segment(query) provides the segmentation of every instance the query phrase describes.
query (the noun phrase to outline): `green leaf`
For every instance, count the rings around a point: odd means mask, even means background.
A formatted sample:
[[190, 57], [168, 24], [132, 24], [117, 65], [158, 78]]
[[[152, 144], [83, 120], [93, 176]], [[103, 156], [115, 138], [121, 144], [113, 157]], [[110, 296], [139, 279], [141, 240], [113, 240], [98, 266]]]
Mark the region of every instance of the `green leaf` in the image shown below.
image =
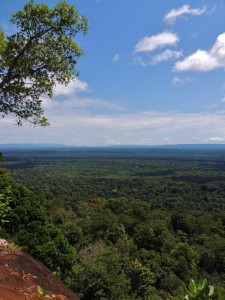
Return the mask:
[[38, 285], [37, 290], [40, 295], [46, 297], [44, 298], [48, 298], [52, 299], [50, 295], [45, 292], [44, 289], [39, 286]]
[[207, 280], [205, 279], [201, 281], [200, 281], [198, 285], [198, 289], [201, 289], [202, 290], [206, 288], [207, 286]]
[[210, 297], [213, 296], [214, 292], [214, 287], [210, 285], [209, 288], [209, 293], [208, 294]]
[[44, 290], [39, 286], [38, 285], [37, 290], [40, 295], [44, 295]]
[[191, 279], [189, 285], [188, 286], [189, 290], [192, 295], [195, 295], [197, 291], [197, 288], [195, 283], [193, 279]]

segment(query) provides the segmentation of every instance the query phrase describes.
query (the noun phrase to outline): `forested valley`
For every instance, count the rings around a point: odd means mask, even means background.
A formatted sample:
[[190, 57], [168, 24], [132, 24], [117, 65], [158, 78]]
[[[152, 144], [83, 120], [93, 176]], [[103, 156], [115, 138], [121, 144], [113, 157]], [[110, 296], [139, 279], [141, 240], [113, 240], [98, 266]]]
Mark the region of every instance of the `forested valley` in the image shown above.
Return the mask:
[[135, 148], [108, 148], [88, 148], [68, 150], [24, 150], [4, 151], [4, 161], [0, 166], [0, 196], [6, 206], [4, 210], [0, 207], [1, 220], [0, 231], [1, 235], [12, 240], [45, 264], [84, 300], [128, 300], [141, 299], [162, 300], [182, 300], [186, 293], [186, 286], [192, 278], [197, 281], [205, 277], [215, 288], [215, 300], [219, 294], [225, 294], [225, 150], [210, 150]]

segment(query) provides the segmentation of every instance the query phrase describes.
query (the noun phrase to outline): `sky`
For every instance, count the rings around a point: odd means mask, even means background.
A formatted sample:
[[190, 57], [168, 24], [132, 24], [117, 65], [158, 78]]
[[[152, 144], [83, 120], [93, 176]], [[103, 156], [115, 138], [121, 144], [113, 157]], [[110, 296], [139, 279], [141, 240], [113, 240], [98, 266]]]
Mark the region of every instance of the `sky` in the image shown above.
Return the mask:
[[[140, 145], [225, 143], [225, 20], [225, 2], [221, 0], [186, 1], [178, 0], [68, 0], [68, 4], [75, 5], [76, 9], [89, 20], [89, 33], [85, 36], [79, 35], [74, 39], [86, 54], [79, 59], [77, 67], [81, 75], [66, 87], [56, 85], [52, 99], [43, 97], [43, 108], [51, 126], [44, 128], [28, 126], [17, 127], [15, 118], [9, 117], [0, 120], [0, 144], [9, 143], [52, 143], [79, 146]], [[0, 27], [8, 36], [16, 30], [9, 22], [10, 14], [22, 9], [26, 1], [22, 0], [2, 0], [0, 4]], [[54, 0], [36, 1], [36, 3], [44, 2], [52, 7], [59, 2]]]

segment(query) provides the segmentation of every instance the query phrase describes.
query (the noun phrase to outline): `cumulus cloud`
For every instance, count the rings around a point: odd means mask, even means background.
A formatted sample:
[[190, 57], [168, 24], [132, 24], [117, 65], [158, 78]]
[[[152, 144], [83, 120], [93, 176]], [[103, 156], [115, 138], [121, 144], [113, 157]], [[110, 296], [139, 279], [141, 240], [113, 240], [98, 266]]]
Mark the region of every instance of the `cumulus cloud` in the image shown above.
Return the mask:
[[59, 84], [57, 84], [55, 85], [53, 93], [54, 93], [54, 96], [70, 96], [75, 94], [79, 92], [87, 92], [88, 90], [88, 85], [86, 82], [82, 81], [77, 78], [74, 78], [67, 86]]
[[74, 112], [79, 112], [83, 111], [87, 109], [91, 112], [98, 109], [99, 110], [111, 111], [114, 110], [116, 111], [124, 109], [121, 106], [115, 103], [104, 100], [86, 96], [87, 95], [81, 95], [78, 93], [82, 92], [86, 93], [90, 91], [88, 84], [84, 81], [82, 81], [76, 78], [67, 85], [67, 86], [56, 84], [54, 91], [53, 98], [43, 97], [42, 101], [42, 105], [44, 109], [46, 117], [48, 115], [49, 120], [51, 123], [51, 119], [54, 115], [56, 116], [65, 115], [69, 116], [70, 115], [74, 115]]
[[[53, 112], [53, 108], [61, 107], [62, 102], [65, 103], [71, 102], [74, 106], [78, 106], [77, 100], [79, 99], [77, 95], [80, 92], [88, 92], [89, 88], [88, 84], [84, 81], [79, 80], [78, 78], [74, 78], [67, 86], [63, 85], [57, 83], [54, 88], [53, 91], [53, 98], [46, 97], [42, 97], [42, 105], [45, 110], [50, 108]], [[70, 100], [73, 99], [72, 101]], [[59, 100], [61, 101], [56, 101]]]
[[200, 49], [195, 52], [181, 61], [177, 61], [173, 69], [175, 71], [181, 72], [188, 71], [198, 71], [205, 72], [213, 70], [219, 68], [225, 68], [225, 33], [223, 33], [218, 36], [216, 41], [215, 43], [209, 51], [202, 50]]
[[170, 59], [176, 59], [180, 58], [183, 54], [183, 52], [182, 51], [178, 51], [167, 49], [161, 53], [157, 55], [153, 56], [152, 60], [152, 64], [156, 64], [162, 62], [162, 61], [166, 61]]
[[201, 8], [197, 8], [193, 9], [189, 7], [191, 6], [184, 4], [182, 7], [175, 9], [170, 10], [165, 16], [164, 19], [165, 22], [170, 24], [174, 24], [177, 20], [178, 19], [183, 17], [192, 16], [198, 16], [203, 14], [206, 13], [207, 9], [206, 5]]
[[171, 46], [175, 46], [179, 41], [179, 37], [175, 33], [169, 32], [163, 32], [156, 35], [148, 36], [145, 37], [140, 40], [135, 47], [134, 51], [135, 53], [140, 52], [151, 52], [159, 48], [163, 48], [169, 45]]
[[186, 58], [182, 61], [177, 61], [174, 67], [174, 71], [181, 71], [179, 72], [188, 71], [210, 71], [219, 67], [218, 64], [217, 58], [212, 56], [210, 53], [202, 50], [197, 50], [196, 52]]

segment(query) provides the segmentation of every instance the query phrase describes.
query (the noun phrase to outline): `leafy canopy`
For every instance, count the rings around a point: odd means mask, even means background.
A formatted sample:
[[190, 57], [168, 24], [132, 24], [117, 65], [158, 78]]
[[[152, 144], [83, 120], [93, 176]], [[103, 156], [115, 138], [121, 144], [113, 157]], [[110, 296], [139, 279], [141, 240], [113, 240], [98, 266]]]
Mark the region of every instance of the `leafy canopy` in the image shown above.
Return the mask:
[[6, 36], [0, 29], [0, 113], [2, 117], [11, 114], [17, 117], [17, 121], [18, 125], [22, 125], [23, 121], [26, 121], [44, 126], [48, 125], [48, 121], [43, 115], [42, 103], [41, 96], [46, 95], [50, 97], [53, 95], [53, 89], [56, 83], [67, 85], [78, 73], [76, 69], [77, 59], [84, 54], [78, 45], [73, 39], [78, 33], [86, 34], [88, 30], [88, 22], [86, 18], [78, 13], [74, 6], [70, 6], [65, 2], [60, 2], [52, 9], [45, 4], [36, 4], [31, 0], [24, 6], [23, 10], [13, 14], [10, 21], [15, 24], [18, 30], [14, 35]]
[[11, 188], [12, 187], [8, 186], [2, 191], [1, 190], [0, 197], [0, 228], [1, 226], [1, 225], [7, 222], [9, 222], [7, 218], [8, 215], [11, 210], [12, 210], [10, 206], [11, 198], [10, 193], [11, 195]]

